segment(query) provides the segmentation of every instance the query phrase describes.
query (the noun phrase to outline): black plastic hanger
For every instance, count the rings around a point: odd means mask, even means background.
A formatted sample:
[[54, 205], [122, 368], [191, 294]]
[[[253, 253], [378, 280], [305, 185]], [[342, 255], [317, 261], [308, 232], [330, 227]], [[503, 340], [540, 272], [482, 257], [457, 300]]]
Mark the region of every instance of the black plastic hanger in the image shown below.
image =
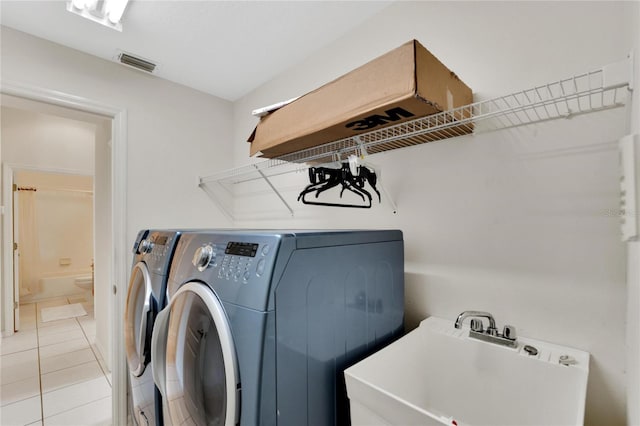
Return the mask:
[[[360, 208], [370, 208], [372, 205], [372, 197], [369, 191], [365, 190], [366, 183], [372, 188], [381, 200], [380, 192], [376, 189], [377, 177], [375, 171], [363, 165], [354, 165], [349, 162], [342, 162], [338, 168], [323, 166], [309, 168], [309, 178], [310, 184], [299, 194], [298, 201], [302, 201], [304, 204], [339, 207]], [[365, 204], [332, 203], [315, 200], [324, 192], [339, 185], [343, 185], [340, 191], [340, 198], [342, 198], [345, 191], [349, 191], [359, 196]], [[306, 195], [315, 193], [314, 199], [308, 199]], [[356, 174], [352, 173], [355, 168]]]

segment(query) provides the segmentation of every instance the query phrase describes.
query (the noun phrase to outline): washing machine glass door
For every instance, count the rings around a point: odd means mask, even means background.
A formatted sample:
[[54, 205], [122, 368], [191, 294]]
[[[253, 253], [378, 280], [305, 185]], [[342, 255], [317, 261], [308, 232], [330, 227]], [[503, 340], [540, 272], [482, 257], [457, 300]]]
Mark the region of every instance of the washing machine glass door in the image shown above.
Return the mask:
[[190, 424], [203, 425], [235, 425], [239, 423], [240, 387], [235, 349], [227, 317], [220, 300], [206, 285], [195, 282], [183, 284], [171, 299], [167, 337], [165, 367], [165, 416], [170, 416], [170, 423], [174, 425]]
[[125, 312], [125, 346], [128, 364], [131, 374], [137, 377], [142, 375], [149, 360], [150, 350], [150, 337], [149, 332], [153, 314], [151, 300], [151, 279], [146, 264], [142, 262], [138, 262], [132, 270], [131, 276], [128, 289]]

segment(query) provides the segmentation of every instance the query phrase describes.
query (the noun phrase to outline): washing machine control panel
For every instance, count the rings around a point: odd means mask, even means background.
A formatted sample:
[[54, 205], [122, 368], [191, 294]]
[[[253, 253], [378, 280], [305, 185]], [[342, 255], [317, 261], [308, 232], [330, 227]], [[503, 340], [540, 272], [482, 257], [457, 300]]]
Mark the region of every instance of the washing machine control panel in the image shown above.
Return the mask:
[[142, 254], [144, 254], [148, 267], [156, 273], [164, 275], [167, 273], [168, 266], [167, 257], [171, 255], [170, 251], [172, 246], [173, 236], [159, 233], [155, 233], [140, 242], [139, 249]]
[[144, 239], [140, 242], [139, 246], [139, 250], [141, 254], [147, 254], [151, 252], [153, 248], [154, 244], [151, 240], [145, 239]]

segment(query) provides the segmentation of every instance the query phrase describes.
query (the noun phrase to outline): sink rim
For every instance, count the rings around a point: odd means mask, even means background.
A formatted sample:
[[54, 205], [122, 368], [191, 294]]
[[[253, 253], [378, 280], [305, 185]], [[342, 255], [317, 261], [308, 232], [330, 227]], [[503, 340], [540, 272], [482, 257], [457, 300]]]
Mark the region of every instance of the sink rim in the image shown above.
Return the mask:
[[[386, 356], [397, 362], [407, 361], [407, 372], [419, 364], [419, 357], [424, 353], [419, 339], [427, 339], [426, 333], [439, 333], [455, 339], [460, 344], [472, 343], [475, 350], [485, 354], [500, 353], [498, 360], [508, 357], [507, 364], [519, 367], [521, 361], [528, 363], [532, 361], [542, 363], [529, 365], [538, 365], [545, 374], [555, 376], [561, 369], [568, 368], [567, 375], [561, 374], [566, 380], [557, 395], [571, 398], [566, 400], [571, 402], [565, 412], [561, 409], [563, 402], [549, 407], [558, 409], [557, 414], [579, 424], [583, 423], [585, 408], [590, 356], [587, 352], [565, 346], [526, 337], [519, 337], [515, 349], [474, 339], [469, 337], [469, 326], [464, 325], [462, 329], [455, 329], [453, 321], [435, 317], [429, 317], [421, 322], [419, 326], [395, 342], [345, 370], [345, 377], [349, 399], [354, 401], [354, 383], [362, 389], [369, 389], [369, 392], [375, 392], [411, 411], [418, 415], [425, 416], [440, 423], [451, 424], [454, 418], [447, 414], [456, 410], [431, 399], [436, 407], [443, 405], [444, 410], [434, 409], [426, 404], [417, 404], [412, 400], [419, 400], [422, 393], [416, 386], [420, 386], [420, 380], [409, 380], [408, 389], [412, 393], [409, 397], [405, 388], [402, 392], [400, 387], [391, 380], [384, 379], [386, 373], [378, 372], [367, 372], [368, 360], [379, 358], [380, 354], [392, 352], [404, 343], [405, 352], [412, 352], [416, 354], [392, 354]], [[565, 366], [558, 363], [560, 355], [569, 355], [577, 362], [573, 365]], [[535, 346], [538, 350], [538, 355], [532, 356], [523, 351], [525, 345]], [[359, 404], [371, 408], [375, 412], [382, 407], [371, 406], [357, 394], [355, 398]], [[466, 409], [468, 420], [470, 412], [479, 408], [471, 406]], [[511, 358], [509, 353], [517, 357], [526, 357], [527, 361]], [[526, 371], [523, 376], [525, 381], [531, 379]], [[496, 386], [512, 383], [499, 381]], [[384, 370], [379, 363], [374, 365], [379, 370]], [[424, 391], [428, 395], [431, 391], [425, 387]], [[484, 348], [497, 352], [484, 352]], [[541, 381], [533, 380], [532, 385]], [[407, 338], [414, 340], [406, 343]], [[549, 364], [550, 370], [543, 365]], [[450, 349], [445, 345], [445, 351]], [[553, 399], [547, 398], [547, 403]], [[476, 385], [483, 383], [476, 381]]]

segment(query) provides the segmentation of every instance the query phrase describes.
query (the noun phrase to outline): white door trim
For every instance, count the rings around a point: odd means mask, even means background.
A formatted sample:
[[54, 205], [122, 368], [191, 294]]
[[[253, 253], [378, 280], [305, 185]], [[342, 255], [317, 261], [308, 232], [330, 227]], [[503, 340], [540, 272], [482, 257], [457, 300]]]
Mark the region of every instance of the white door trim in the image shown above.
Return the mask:
[[3, 164], [2, 192], [3, 220], [3, 237], [2, 248], [3, 258], [2, 291], [3, 297], [1, 306], [3, 327], [2, 332], [3, 337], [12, 335], [14, 332], [14, 286], [15, 286], [13, 274], [14, 261], [13, 238], [14, 229], [13, 218], [14, 211], [13, 202], [13, 171], [9, 165]]
[[[127, 277], [126, 204], [127, 189], [126, 185], [127, 173], [127, 112], [125, 108], [106, 104], [82, 97], [65, 93], [10, 81], [3, 81], [0, 91], [5, 94], [101, 115], [112, 119], [111, 185], [112, 231], [112, 257], [111, 274], [113, 278], [112, 331], [112, 424], [126, 424], [127, 412], [126, 394], [127, 395], [126, 361], [123, 336], [123, 313], [126, 294]], [[4, 267], [3, 288], [6, 294], [7, 285], [13, 285], [12, 268]], [[4, 297], [3, 316], [7, 325], [7, 297]], [[2, 237], [7, 240], [6, 226]], [[9, 314], [13, 314], [12, 305]], [[7, 257], [6, 250], [4, 255], [5, 261]], [[8, 253], [12, 255], [13, 249]]]

